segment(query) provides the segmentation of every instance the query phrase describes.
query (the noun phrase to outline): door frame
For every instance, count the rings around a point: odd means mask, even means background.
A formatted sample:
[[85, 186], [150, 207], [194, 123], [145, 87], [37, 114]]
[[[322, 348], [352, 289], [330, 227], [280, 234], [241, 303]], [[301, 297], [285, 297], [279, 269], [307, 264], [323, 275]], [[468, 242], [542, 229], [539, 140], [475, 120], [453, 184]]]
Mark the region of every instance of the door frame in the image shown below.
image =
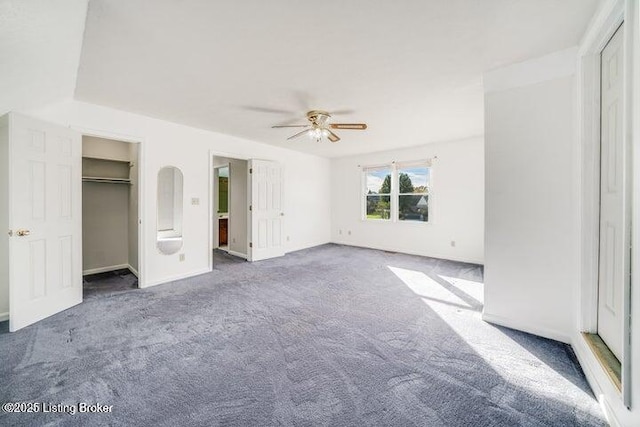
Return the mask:
[[[599, 22], [594, 25], [595, 30], [587, 34], [580, 47], [578, 54], [577, 91], [578, 99], [578, 141], [577, 146], [580, 176], [577, 193], [581, 196], [579, 218], [581, 225], [581, 238], [580, 271], [578, 326], [581, 332], [597, 333], [598, 321], [597, 313], [598, 301], [600, 194], [600, 130], [601, 98], [600, 87], [601, 71], [600, 54], [620, 26], [628, 20], [626, 10], [629, 6], [630, 0], [616, 0], [609, 4], [609, 9], [598, 15]], [[623, 132], [625, 180], [625, 247], [631, 247], [631, 172], [632, 159], [630, 148], [632, 144], [631, 135], [631, 127], [633, 123], [631, 104], [633, 95], [631, 89], [632, 73], [633, 25], [625, 25], [624, 48]], [[624, 283], [623, 332], [622, 371], [622, 402], [629, 408], [631, 399], [630, 315], [631, 279]], [[624, 263], [625, 276], [630, 277], [630, 256]]]
[[[211, 218], [212, 222], [212, 234], [213, 248], [220, 248], [219, 237], [219, 233], [213, 233], [214, 230], [219, 230], [219, 219], [217, 209], [215, 209], [219, 207], [219, 186], [214, 181], [213, 188], [213, 192], [211, 196], [213, 205]], [[215, 178], [215, 170], [226, 167], [228, 168], [230, 174], [230, 163], [214, 165], [212, 169], [213, 171], [212, 178]], [[230, 195], [230, 186], [227, 191], [228, 196], [227, 197], [229, 203]], [[230, 177], [229, 175], [228, 181], [230, 182]]]
[[134, 144], [138, 145], [138, 219], [138, 271], [137, 269], [138, 288], [142, 288], [146, 287], [145, 276], [146, 265], [145, 260], [145, 246], [146, 248], [144, 219], [146, 218], [145, 191], [145, 164], [144, 160], [145, 156], [145, 138], [111, 132], [80, 127], [71, 126], [72, 129], [78, 132], [83, 136], [89, 136], [107, 139]]
[[[248, 162], [251, 158], [250, 156], [242, 155], [237, 153], [225, 152], [210, 149], [208, 159], [209, 170], [208, 173], [208, 187], [207, 185], [209, 201], [209, 226], [208, 235], [209, 233], [208, 257], [209, 271], [213, 271], [213, 251], [215, 242], [213, 237], [214, 221], [217, 225], [217, 217], [214, 219], [214, 199], [213, 194], [214, 190], [213, 175], [214, 168], [221, 165], [214, 164], [213, 157], [223, 157], [232, 159], [245, 160]], [[251, 261], [250, 255], [251, 251], [249, 244], [251, 235], [250, 213], [247, 209], [246, 216], [247, 214], [247, 260]], [[250, 179], [247, 179], [247, 206], [251, 205], [251, 184]]]

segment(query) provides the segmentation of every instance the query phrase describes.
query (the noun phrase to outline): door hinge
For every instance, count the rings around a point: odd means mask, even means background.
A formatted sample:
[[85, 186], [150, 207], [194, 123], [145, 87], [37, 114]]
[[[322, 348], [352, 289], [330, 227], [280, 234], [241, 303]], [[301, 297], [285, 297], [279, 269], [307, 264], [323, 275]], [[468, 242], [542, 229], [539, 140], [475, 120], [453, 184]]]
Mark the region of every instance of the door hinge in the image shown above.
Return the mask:
[[252, 248], [252, 242], [249, 242], [249, 247]]
[[252, 211], [252, 205], [249, 205], [249, 211]]
[[252, 174], [253, 169], [251, 167], [249, 170], [250, 175], [251, 174]]

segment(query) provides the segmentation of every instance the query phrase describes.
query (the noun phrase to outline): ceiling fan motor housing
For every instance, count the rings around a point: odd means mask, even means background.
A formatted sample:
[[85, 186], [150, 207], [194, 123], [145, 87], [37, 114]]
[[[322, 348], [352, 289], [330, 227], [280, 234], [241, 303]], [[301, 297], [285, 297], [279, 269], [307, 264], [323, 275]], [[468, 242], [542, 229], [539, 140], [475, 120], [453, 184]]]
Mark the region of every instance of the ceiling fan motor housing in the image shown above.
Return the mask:
[[309, 121], [315, 125], [322, 127], [331, 116], [328, 112], [320, 110], [312, 110], [307, 113], [307, 117]]

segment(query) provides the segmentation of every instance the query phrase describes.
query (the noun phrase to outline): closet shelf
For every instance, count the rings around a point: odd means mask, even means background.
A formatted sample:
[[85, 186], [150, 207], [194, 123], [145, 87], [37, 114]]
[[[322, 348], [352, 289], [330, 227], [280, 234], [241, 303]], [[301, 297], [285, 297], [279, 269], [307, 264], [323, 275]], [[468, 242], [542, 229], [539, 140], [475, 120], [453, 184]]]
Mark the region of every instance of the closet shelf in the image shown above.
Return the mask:
[[131, 183], [130, 179], [120, 178], [111, 178], [99, 177], [83, 176], [82, 179], [83, 182], [105, 183], [118, 184], [124, 184], [131, 185]]
[[101, 161], [112, 162], [127, 164], [130, 166], [134, 166], [132, 162], [128, 160], [117, 159], [100, 157], [89, 156], [83, 155], [82, 158], [85, 159]]

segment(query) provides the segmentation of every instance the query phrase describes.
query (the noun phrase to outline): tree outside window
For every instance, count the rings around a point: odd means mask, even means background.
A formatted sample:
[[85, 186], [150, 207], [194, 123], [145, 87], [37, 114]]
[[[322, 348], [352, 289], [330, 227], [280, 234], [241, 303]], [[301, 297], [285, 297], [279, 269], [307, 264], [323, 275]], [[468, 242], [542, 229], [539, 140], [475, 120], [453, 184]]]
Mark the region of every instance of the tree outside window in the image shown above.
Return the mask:
[[426, 165], [422, 166], [398, 167], [399, 192], [398, 197], [398, 220], [403, 221], [418, 221], [427, 222], [429, 217], [429, 181], [430, 169]]
[[391, 167], [375, 168], [365, 170], [366, 200], [366, 219], [390, 220], [391, 216]]

